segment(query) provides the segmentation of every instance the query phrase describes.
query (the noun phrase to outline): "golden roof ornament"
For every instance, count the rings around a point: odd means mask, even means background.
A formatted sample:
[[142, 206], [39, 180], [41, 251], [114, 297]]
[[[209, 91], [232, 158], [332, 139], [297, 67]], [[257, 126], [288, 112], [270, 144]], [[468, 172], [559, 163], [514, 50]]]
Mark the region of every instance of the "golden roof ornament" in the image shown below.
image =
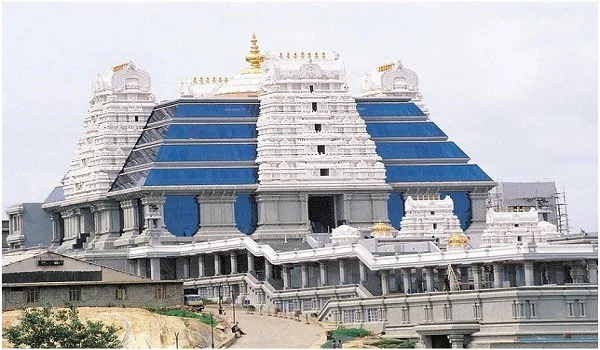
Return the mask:
[[372, 232], [375, 233], [386, 233], [391, 231], [389, 230], [391, 230], [389, 225], [380, 221], [379, 222], [375, 224], [372, 228]]
[[264, 56], [260, 52], [257, 43], [256, 35], [253, 33], [252, 35], [250, 52], [245, 58], [248, 63], [250, 63], [251, 67], [244, 70], [243, 74], [256, 74], [261, 72], [261, 64], [264, 60]]
[[467, 236], [464, 233], [460, 232], [456, 232], [449, 238], [448, 243], [448, 248], [468, 248], [469, 246], [469, 240]]

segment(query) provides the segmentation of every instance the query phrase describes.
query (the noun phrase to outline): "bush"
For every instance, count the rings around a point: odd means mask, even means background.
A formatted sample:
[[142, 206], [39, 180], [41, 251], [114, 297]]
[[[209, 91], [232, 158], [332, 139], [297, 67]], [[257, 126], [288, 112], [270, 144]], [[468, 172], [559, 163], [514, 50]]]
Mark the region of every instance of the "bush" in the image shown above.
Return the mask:
[[77, 308], [72, 305], [67, 305], [67, 309], [55, 311], [48, 307], [41, 309], [24, 309], [25, 313], [19, 324], [5, 329], [2, 335], [15, 347], [27, 346], [33, 348], [118, 348], [122, 346], [116, 334], [118, 328], [113, 326], [107, 326], [102, 322], [82, 322], [79, 318]]
[[383, 338], [376, 342], [371, 345], [378, 347], [379, 348], [413, 348], [415, 347], [415, 343], [410, 340], [403, 340], [391, 338]]
[[159, 309], [149, 308], [148, 311], [159, 314], [168, 316], [172, 316], [186, 318], [191, 318], [198, 319], [202, 323], [215, 327], [218, 323], [214, 316], [211, 321], [211, 315], [206, 313], [198, 313], [177, 309], [161, 308]]
[[332, 336], [335, 337], [342, 337], [355, 338], [364, 337], [370, 335], [370, 332], [364, 329], [360, 328], [340, 328], [332, 331]]

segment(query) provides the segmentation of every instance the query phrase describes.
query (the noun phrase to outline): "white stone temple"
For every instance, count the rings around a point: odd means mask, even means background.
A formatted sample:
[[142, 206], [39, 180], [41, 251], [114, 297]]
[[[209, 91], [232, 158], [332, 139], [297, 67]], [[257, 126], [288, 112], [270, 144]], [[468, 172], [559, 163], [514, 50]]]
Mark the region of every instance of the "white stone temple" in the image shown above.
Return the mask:
[[[228, 77], [198, 76], [181, 80], [177, 97], [155, 105], [148, 74], [129, 63], [117, 66], [94, 80], [91, 107], [69, 173], [43, 204], [17, 204], [7, 208], [10, 221], [7, 242], [13, 250], [39, 244], [41, 236], [65, 254], [154, 280], [158, 289], [162, 281], [182, 280], [186, 293], [221, 303], [223, 295], [272, 315], [298, 312], [336, 327], [363, 328], [399, 339], [410, 339], [423, 348], [457, 348], [597, 346], [598, 236], [560, 236], [553, 225], [538, 221], [536, 212], [487, 212], [488, 191], [497, 185], [430, 117], [423, 104], [417, 74], [398, 62], [377, 67], [363, 78], [359, 97], [349, 94], [346, 68], [340, 55], [315, 51], [262, 55], [253, 34], [245, 66], [234, 68]], [[29, 285], [2, 285], [20, 296]], [[94, 296], [82, 295], [81, 306]]]
[[425, 237], [434, 237], [437, 241], [439, 245], [443, 247], [447, 245], [449, 237], [456, 232], [462, 232], [459, 219], [453, 214], [454, 207], [454, 203], [451, 197], [447, 196], [441, 200], [439, 195], [415, 196], [417, 197], [408, 196], [405, 202], [405, 214], [401, 222], [400, 236]]
[[147, 121], [148, 116], [156, 105], [154, 96], [151, 89], [151, 81], [148, 73], [136, 67], [131, 61], [113, 67], [103, 74], [98, 74], [92, 84], [92, 96], [88, 113], [84, 120], [84, 130], [77, 143], [77, 149], [72, 159], [70, 168], [63, 181], [64, 195], [67, 200], [75, 200], [84, 196], [89, 201], [105, 194], [121, 169]]
[[376, 153], [375, 144], [369, 137], [364, 120], [360, 118], [354, 101], [348, 92], [344, 64], [333, 54], [302, 52], [289, 57], [281, 55], [277, 57], [268, 56], [263, 65], [264, 80], [259, 98], [261, 105], [261, 112], [257, 121], [258, 143], [256, 160], [259, 165], [259, 191], [263, 189], [308, 188], [346, 189], [352, 187], [389, 188], [385, 183], [385, 169], [380, 156]]
[[560, 236], [556, 226], [547, 222], [539, 220], [539, 216], [536, 209], [532, 208], [528, 211], [504, 211], [491, 208], [488, 211], [486, 220], [487, 226], [482, 236], [482, 246], [499, 246], [516, 245], [545, 243], [550, 239], [558, 238]]

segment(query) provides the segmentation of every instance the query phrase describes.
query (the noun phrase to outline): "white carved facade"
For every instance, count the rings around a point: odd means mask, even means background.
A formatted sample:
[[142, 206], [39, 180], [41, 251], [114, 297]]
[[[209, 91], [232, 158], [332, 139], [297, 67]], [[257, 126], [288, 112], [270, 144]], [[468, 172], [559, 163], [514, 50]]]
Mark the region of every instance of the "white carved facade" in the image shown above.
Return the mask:
[[360, 237], [360, 233], [358, 229], [347, 225], [342, 225], [332, 230], [331, 237], [331, 242], [336, 245], [357, 243]]
[[380, 66], [376, 70], [366, 73], [361, 81], [361, 96], [366, 97], [396, 97], [405, 99], [414, 103], [428, 116], [428, 111], [423, 102], [423, 98], [419, 90], [419, 82], [417, 74], [413, 71], [404, 67], [400, 61], [396, 63]]
[[137, 140], [147, 119], [155, 105], [155, 98], [151, 90], [151, 81], [148, 73], [135, 67], [134, 63], [130, 62], [125, 64], [114, 67], [103, 74], [99, 74], [92, 83], [93, 92], [88, 114], [84, 120], [84, 127], [82, 135], [78, 138], [77, 149], [72, 159], [69, 172], [63, 181], [65, 197], [67, 199], [105, 194], [122, 167], [130, 151]]
[[332, 59], [316, 53], [312, 56], [302, 54], [295, 57], [269, 57], [263, 64], [263, 83], [259, 97], [261, 109], [257, 124], [258, 135], [257, 162], [259, 166], [259, 189], [287, 187], [342, 187], [347, 188], [351, 186], [385, 186], [385, 168], [376, 152], [374, 143], [367, 132], [365, 122], [359, 117], [354, 100], [348, 93], [344, 64], [336, 56]]
[[549, 238], [556, 238], [560, 236], [555, 225], [549, 223], [544, 221], [539, 221], [537, 209], [532, 208], [528, 211], [496, 211], [493, 207], [487, 211], [486, 222], [487, 226], [482, 236], [482, 246], [510, 246], [533, 243], [546, 243]]
[[458, 217], [453, 213], [454, 203], [451, 197], [447, 195], [443, 200], [436, 196], [427, 196], [414, 198], [410, 195], [405, 202], [405, 214], [400, 223], [401, 228], [399, 232], [399, 236], [428, 237], [435, 237], [438, 241], [439, 246], [446, 246], [450, 236], [456, 233], [462, 233]]

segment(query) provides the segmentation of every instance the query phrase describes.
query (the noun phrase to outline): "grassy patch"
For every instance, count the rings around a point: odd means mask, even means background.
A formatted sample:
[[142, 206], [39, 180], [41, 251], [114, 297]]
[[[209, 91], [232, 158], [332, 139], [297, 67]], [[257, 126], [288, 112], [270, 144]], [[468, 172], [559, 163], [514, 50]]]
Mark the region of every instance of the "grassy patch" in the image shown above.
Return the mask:
[[370, 332], [364, 329], [360, 328], [341, 328], [332, 331], [332, 336], [336, 338], [357, 338], [364, 337], [370, 335]]
[[206, 313], [199, 313], [182, 310], [178, 309], [160, 308], [159, 309], [149, 308], [148, 311], [159, 314], [169, 316], [173, 316], [185, 318], [192, 318], [197, 319], [201, 322], [208, 325], [216, 326], [218, 321], [213, 317], [211, 323], [211, 316]]
[[378, 348], [413, 348], [415, 347], [415, 343], [409, 340], [403, 340], [391, 338], [383, 338], [371, 344], [372, 345], [377, 347]]

